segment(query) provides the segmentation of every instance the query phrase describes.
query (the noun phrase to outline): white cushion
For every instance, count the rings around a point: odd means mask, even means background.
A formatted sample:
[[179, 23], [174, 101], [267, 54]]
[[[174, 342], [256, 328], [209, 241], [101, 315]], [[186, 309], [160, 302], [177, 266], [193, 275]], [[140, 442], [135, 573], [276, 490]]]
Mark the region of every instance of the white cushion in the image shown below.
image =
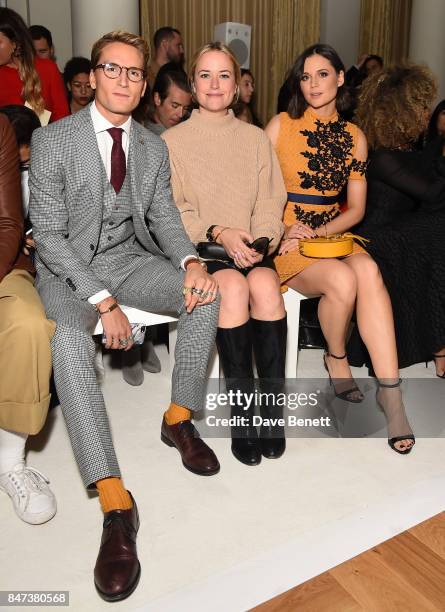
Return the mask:
[[[177, 321], [177, 317], [157, 314], [131, 307], [120, 305], [120, 307], [126, 315], [131, 323], [140, 323], [148, 326]], [[100, 317], [92, 335], [103, 334], [103, 329], [101, 319]]]

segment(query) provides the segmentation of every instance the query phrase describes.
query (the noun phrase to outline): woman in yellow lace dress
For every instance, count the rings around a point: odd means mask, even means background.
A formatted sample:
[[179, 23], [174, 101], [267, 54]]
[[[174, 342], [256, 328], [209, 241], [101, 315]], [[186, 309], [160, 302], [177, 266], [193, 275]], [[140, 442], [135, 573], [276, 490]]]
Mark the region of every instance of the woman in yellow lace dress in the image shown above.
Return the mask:
[[[345, 107], [347, 94], [344, 89], [344, 66], [335, 50], [327, 45], [317, 44], [305, 50], [297, 59], [292, 69], [293, 95], [287, 112], [275, 116], [267, 126], [266, 131], [275, 147], [279, 159], [288, 193], [284, 219], [286, 230], [274, 262], [282, 283], [308, 296], [321, 295], [318, 312], [321, 327], [327, 342], [324, 364], [331, 378], [335, 381], [334, 390], [337, 396], [348, 401], [359, 402], [364, 398], [352, 378], [345, 351], [346, 333], [355, 307], [360, 334], [367, 347], [379, 385], [377, 398], [389, 421], [389, 444], [395, 451], [407, 454], [414, 444], [414, 437], [406, 417], [401, 397], [396, 344], [391, 303], [377, 265], [361, 246], [354, 242], [353, 254], [341, 259], [319, 259], [305, 257], [299, 253], [299, 239], [348, 231], [363, 218], [366, 200], [366, 186], [365, 173], [367, 154], [366, 138], [356, 126], [343, 120], [337, 113]], [[339, 193], [347, 187], [347, 210], [340, 212]]]

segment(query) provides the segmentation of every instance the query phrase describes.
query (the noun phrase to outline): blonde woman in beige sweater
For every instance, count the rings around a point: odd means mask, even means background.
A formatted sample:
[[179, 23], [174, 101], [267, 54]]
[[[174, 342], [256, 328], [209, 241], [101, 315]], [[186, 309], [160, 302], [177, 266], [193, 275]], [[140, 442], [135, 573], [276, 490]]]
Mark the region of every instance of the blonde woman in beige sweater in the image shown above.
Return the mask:
[[[269, 139], [262, 130], [238, 120], [229, 108], [239, 92], [240, 70], [238, 62], [229, 49], [221, 43], [209, 43], [197, 52], [190, 70], [190, 80], [194, 97], [199, 106], [188, 121], [165, 132], [162, 136], [169, 149], [174, 197], [181, 214], [185, 228], [193, 242], [214, 241], [222, 245], [232, 260], [226, 263], [219, 261], [207, 261], [208, 269], [217, 279], [221, 296], [221, 306], [216, 340], [228, 390], [253, 393], [252, 352], [253, 348], [262, 391], [276, 393], [283, 387], [270, 379], [283, 381], [287, 330], [286, 317], [278, 276], [270, 255], [277, 247], [283, 233], [282, 215], [286, 199], [286, 192], [278, 162]], [[231, 416], [236, 417], [237, 426], [232, 427], [232, 452], [237, 459], [246, 465], [258, 465], [262, 457], [277, 458], [285, 451], [284, 430], [261, 425], [260, 439], [252, 423], [253, 409], [242, 403], [231, 406]], [[248, 244], [261, 237], [268, 237], [271, 241], [266, 255], [259, 253]], [[270, 404], [261, 406], [261, 417], [266, 418], [281, 416], [281, 408]]]

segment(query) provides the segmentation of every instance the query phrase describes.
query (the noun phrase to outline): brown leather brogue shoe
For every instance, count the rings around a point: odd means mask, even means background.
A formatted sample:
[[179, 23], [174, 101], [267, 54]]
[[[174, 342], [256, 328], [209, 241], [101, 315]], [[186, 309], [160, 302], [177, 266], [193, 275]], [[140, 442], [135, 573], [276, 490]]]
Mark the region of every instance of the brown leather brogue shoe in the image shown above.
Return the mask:
[[139, 528], [139, 517], [136, 502], [130, 494], [134, 506], [129, 510], [114, 510], [104, 514], [103, 530], [100, 548], [94, 571], [94, 580], [97, 591], [102, 598], [108, 601], [118, 601], [126, 598], [134, 591], [139, 581], [141, 570], [140, 564], [137, 556], [136, 543], [137, 532]]
[[220, 465], [215, 454], [200, 437], [198, 432], [190, 420], [185, 420], [173, 425], [168, 425], [164, 418], [162, 423], [161, 434], [161, 440], [170, 447], [176, 447], [181, 456], [184, 467], [195, 474], [207, 476], [216, 474], [220, 469]]

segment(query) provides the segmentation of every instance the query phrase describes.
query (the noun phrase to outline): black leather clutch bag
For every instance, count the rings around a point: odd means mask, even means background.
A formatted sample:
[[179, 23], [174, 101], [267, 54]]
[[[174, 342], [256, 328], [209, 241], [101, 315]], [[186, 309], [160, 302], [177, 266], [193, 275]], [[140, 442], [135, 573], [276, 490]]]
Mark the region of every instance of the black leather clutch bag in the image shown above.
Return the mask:
[[[233, 261], [227, 253], [222, 245], [215, 242], [199, 242], [196, 246], [199, 255], [202, 259], [209, 260], [217, 260], [231, 262]], [[248, 243], [248, 246], [264, 256], [267, 254], [268, 249], [271, 239], [265, 237], [261, 237], [250, 243]]]
[[199, 242], [196, 246], [197, 251], [200, 257], [205, 260], [216, 260], [229, 262], [233, 261], [229, 256], [222, 245], [212, 241], [213, 242]]

